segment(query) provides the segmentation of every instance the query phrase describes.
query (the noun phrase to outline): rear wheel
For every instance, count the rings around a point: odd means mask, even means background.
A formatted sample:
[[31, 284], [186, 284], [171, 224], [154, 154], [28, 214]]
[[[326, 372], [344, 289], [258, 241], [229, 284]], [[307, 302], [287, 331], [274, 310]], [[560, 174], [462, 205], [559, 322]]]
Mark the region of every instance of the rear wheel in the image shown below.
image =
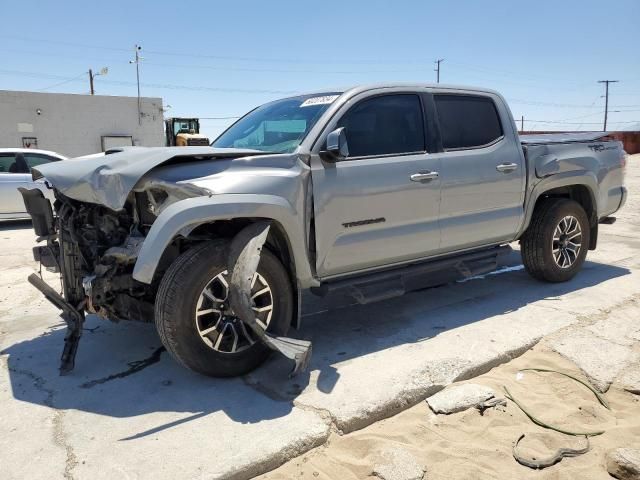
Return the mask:
[[529, 227], [522, 238], [521, 247], [522, 258], [525, 268], [530, 275], [537, 279], [550, 282], [561, 282], [569, 280], [574, 277], [581, 268], [585, 260], [588, 249], [590, 232], [588, 218], [582, 206], [573, 200], [561, 198], [549, 198], [541, 201], [534, 213]]
[[[193, 248], [176, 259], [164, 276], [156, 298], [155, 311], [156, 326], [163, 344], [175, 359], [188, 368], [208, 376], [225, 377], [241, 375], [254, 369], [266, 359], [271, 350], [259, 342], [254, 332], [235, 315], [228, 303], [229, 277], [226, 264], [228, 243], [219, 241], [211, 241]], [[251, 298], [258, 325], [273, 334], [286, 336], [293, 312], [293, 293], [287, 273], [277, 258], [267, 250], [263, 249], [259, 265], [252, 282]]]

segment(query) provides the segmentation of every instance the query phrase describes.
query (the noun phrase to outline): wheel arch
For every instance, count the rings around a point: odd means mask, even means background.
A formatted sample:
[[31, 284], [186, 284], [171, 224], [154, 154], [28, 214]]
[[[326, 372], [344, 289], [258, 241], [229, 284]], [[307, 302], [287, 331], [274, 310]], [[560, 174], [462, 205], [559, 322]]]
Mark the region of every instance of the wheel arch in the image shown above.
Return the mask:
[[299, 328], [301, 309], [301, 292], [303, 288], [314, 285], [318, 282], [313, 276], [307, 254], [307, 245], [304, 238], [304, 220], [284, 198], [267, 195], [229, 195], [218, 197], [200, 197], [184, 200], [171, 205], [156, 219], [143, 243], [134, 267], [133, 278], [147, 284], [155, 283], [163, 267], [189, 246], [180, 248], [180, 242], [196, 242], [213, 238], [232, 238], [247, 225], [259, 219], [270, 220], [272, 225], [266, 244], [270, 251], [275, 254], [285, 267], [290, 276], [292, 286], [296, 294], [296, 312], [293, 318], [293, 325]]
[[597, 198], [595, 194], [597, 187], [597, 181], [590, 175], [584, 175], [579, 177], [561, 178], [550, 177], [548, 181], [541, 181], [534, 189], [526, 213], [526, 217], [524, 225], [519, 235], [519, 238], [523, 235], [530, 223], [533, 214], [543, 200], [547, 198], [567, 198], [575, 201], [581, 205], [585, 211], [589, 220], [590, 232], [589, 250], [594, 250], [597, 244], [598, 230], [598, 209]]

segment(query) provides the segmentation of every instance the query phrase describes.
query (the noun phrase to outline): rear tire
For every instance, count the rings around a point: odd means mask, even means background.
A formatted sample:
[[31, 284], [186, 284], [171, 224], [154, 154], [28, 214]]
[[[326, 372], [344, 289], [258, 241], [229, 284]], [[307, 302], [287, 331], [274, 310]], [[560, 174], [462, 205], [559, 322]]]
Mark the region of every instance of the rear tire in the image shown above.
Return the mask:
[[[230, 377], [245, 374], [259, 366], [269, 356], [270, 350], [257, 340], [257, 336], [230, 311], [226, 301], [215, 303], [210, 297], [225, 297], [224, 293], [215, 293], [214, 288], [220, 290], [226, 281], [228, 242], [216, 240], [201, 244], [187, 251], [175, 260], [162, 279], [155, 302], [155, 323], [162, 342], [170, 354], [182, 365], [204, 375], [218, 377]], [[261, 283], [256, 282], [256, 292], [269, 288], [267, 293], [272, 311], [268, 321], [264, 318], [268, 333], [284, 336], [288, 332], [293, 313], [293, 292], [288, 274], [277, 258], [268, 249], [263, 249], [257, 272]]]
[[521, 254], [526, 271], [533, 277], [541, 281], [554, 282], [562, 282], [567, 281], [574, 277], [581, 268], [585, 260], [589, 246], [590, 234], [589, 220], [582, 206], [575, 201], [563, 198], [548, 198], [542, 200], [536, 207], [530, 225], [521, 240]]

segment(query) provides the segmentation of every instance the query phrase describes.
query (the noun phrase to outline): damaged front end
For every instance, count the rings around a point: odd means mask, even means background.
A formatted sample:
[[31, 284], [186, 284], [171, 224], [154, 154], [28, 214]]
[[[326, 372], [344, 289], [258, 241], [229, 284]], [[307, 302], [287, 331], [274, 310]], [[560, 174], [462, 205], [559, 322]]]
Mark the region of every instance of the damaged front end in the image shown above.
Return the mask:
[[[165, 189], [161, 183], [147, 183], [144, 189], [133, 189], [121, 210], [116, 211], [104, 206], [72, 199], [55, 190], [55, 217], [51, 204], [39, 190], [20, 189], [28, 212], [31, 216], [38, 241], [47, 244], [34, 247], [34, 259], [48, 270], [60, 273], [63, 292], [59, 294], [34, 273], [27, 279], [54, 305], [62, 311], [61, 315], [68, 327], [59, 371], [63, 375], [73, 370], [86, 312], [114, 321], [124, 320], [153, 321], [155, 298], [161, 274], [149, 285], [133, 279], [133, 270], [145, 238], [156, 218], [169, 204], [202, 192], [188, 189]], [[307, 368], [311, 354], [311, 342], [271, 335], [257, 324], [250, 297], [251, 279], [255, 276], [262, 248], [270, 228], [270, 221], [259, 221], [248, 225], [231, 236], [228, 271], [231, 272], [229, 294], [232, 310], [254, 333], [260, 342], [294, 362], [293, 375]], [[164, 270], [181, 253], [191, 247], [194, 242], [206, 241], [208, 236], [187, 235], [179, 236], [166, 252]]]
[[[129, 320], [153, 322], [156, 293], [165, 271], [179, 255], [196, 245], [217, 238], [230, 242], [238, 253], [236, 280], [230, 286], [230, 294], [236, 299], [243, 299], [244, 277], [254, 269], [267, 233], [259, 234], [262, 244], [249, 235], [236, 240], [242, 230], [257, 219], [241, 215], [238, 219], [231, 215], [219, 221], [198, 221], [198, 217], [174, 232], [172, 238], [158, 246], [161, 251], [154, 264], [153, 274], [138, 281], [132, 276], [140, 253], [156, 246], [144, 244], [150, 231], [174, 204], [198, 197], [206, 198], [216, 194], [252, 192], [271, 184], [256, 181], [264, 171], [264, 167], [256, 167], [261, 161], [270, 168], [277, 167], [272, 181], [282, 188], [282, 167], [288, 165], [296, 172], [298, 159], [261, 160], [267, 154], [261, 151], [202, 147], [166, 148], [137, 148], [92, 159], [72, 160], [54, 165], [44, 165], [32, 170], [34, 178], [44, 177], [54, 187], [55, 201], [53, 207], [39, 190], [21, 190], [27, 210], [31, 216], [40, 245], [34, 248], [34, 258], [49, 270], [61, 273], [62, 292], [58, 293], [35, 274], [28, 279], [60, 310], [68, 327], [60, 368], [62, 375], [72, 370], [86, 312], [114, 321]], [[296, 362], [296, 372], [307, 365], [311, 347], [307, 342], [293, 341], [259, 332], [258, 340]], [[235, 315], [250, 327], [255, 326], [255, 315], [245, 301], [237, 301]], [[164, 218], [159, 225], [164, 226], [172, 218]], [[246, 186], [237, 182], [244, 177]], [[197, 181], [208, 177], [208, 182]], [[255, 162], [246, 160], [255, 157]]]
[[121, 319], [153, 321], [154, 294], [151, 286], [138, 282], [132, 278], [133, 267], [144, 238], [142, 231], [145, 225], [140, 222], [134, 203], [127, 203], [123, 209], [117, 212], [99, 205], [81, 202], [68, 198], [56, 191], [55, 217], [50, 203], [38, 189], [29, 190], [20, 188], [28, 212], [31, 216], [38, 241], [47, 243], [33, 248], [34, 259], [48, 270], [60, 273], [63, 291], [61, 295], [51, 288], [37, 275], [31, 275], [28, 280], [44, 294], [47, 299], [60, 309], [68, 328], [60, 367], [61, 375], [73, 369], [77, 346], [82, 333], [85, 311], [116, 321]]

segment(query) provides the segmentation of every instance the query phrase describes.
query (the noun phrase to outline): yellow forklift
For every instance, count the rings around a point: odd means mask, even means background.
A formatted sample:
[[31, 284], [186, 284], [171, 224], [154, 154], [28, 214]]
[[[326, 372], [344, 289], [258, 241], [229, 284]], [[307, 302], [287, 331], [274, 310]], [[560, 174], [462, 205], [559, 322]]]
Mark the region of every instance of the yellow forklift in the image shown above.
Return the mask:
[[167, 118], [165, 122], [166, 146], [207, 146], [211, 143], [207, 137], [199, 133], [200, 129], [199, 119], [195, 118]]

